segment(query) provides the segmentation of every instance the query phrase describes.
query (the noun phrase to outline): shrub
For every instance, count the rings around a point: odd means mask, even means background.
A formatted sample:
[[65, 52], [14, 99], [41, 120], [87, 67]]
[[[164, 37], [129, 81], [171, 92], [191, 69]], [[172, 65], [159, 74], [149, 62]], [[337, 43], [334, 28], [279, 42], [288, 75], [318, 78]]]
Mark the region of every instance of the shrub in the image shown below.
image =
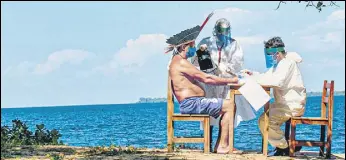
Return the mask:
[[27, 125], [21, 121], [17, 119], [13, 120], [12, 121], [12, 128], [11, 128], [7, 126], [1, 126], [1, 155], [6, 154], [7, 150], [14, 146], [25, 145], [60, 145], [64, 144], [62, 142], [58, 143], [58, 139], [62, 136], [61, 135], [56, 129], [54, 129], [50, 131], [44, 128], [44, 124], [42, 124], [36, 125], [36, 129], [34, 133], [29, 130], [28, 129]]

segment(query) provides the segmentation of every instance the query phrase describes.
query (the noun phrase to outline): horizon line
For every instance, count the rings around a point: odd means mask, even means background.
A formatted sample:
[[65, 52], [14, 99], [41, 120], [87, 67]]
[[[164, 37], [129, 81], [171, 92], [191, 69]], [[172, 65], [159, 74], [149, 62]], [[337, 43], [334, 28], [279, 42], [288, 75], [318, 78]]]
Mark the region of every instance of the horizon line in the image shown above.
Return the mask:
[[[133, 102], [130, 102], [126, 103], [108, 103], [104, 104], [106, 103], [94, 104], [76, 104], [60, 105], [54, 105], [38, 106], [29, 106], [13, 107], [1, 107], [1, 109], [8, 109], [25, 108], [41, 108], [58, 107], [71, 107], [82, 106], [80, 107], [85, 106], [89, 106], [104, 105], [102, 106], [109, 105], [118, 105], [135, 104], [146, 104], [144, 103]], [[344, 95], [333, 95], [336, 96], [346, 96]], [[165, 102], [154, 102], [157, 103], [167, 103]], [[317, 96], [307, 96], [310, 97], [319, 97]]]

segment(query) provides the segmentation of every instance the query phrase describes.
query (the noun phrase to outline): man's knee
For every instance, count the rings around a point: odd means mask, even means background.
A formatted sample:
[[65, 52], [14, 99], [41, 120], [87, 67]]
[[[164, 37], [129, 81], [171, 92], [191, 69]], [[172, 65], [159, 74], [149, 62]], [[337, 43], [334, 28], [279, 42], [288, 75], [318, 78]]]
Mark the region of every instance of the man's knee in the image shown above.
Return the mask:
[[234, 108], [233, 108], [230, 100], [226, 99], [223, 100], [222, 108], [222, 112], [226, 113], [224, 112], [230, 112], [234, 110]]
[[222, 116], [221, 120], [221, 124], [222, 126], [227, 125], [228, 125], [230, 119], [230, 115], [229, 112], [225, 112]]

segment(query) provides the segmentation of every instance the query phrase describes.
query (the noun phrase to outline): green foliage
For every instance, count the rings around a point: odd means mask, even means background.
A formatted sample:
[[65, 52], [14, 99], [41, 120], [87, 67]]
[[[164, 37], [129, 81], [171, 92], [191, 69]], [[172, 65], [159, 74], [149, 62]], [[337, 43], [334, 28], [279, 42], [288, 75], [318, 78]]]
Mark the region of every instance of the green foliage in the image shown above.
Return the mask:
[[60, 143], [59, 144], [58, 140], [61, 136], [61, 134], [55, 129], [54, 129], [50, 131], [44, 128], [44, 124], [42, 124], [36, 125], [36, 129], [34, 133], [29, 130], [27, 125], [21, 121], [17, 119], [13, 120], [12, 121], [12, 128], [11, 128], [7, 126], [1, 126], [1, 155], [6, 154], [6, 151], [11, 148], [15, 146], [28, 145], [60, 145], [64, 144], [60, 141]]
[[90, 155], [104, 155], [111, 156], [123, 154], [133, 154], [140, 153], [136, 147], [132, 146], [120, 147], [122, 146], [117, 146], [113, 144], [112, 144], [108, 147], [100, 146], [92, 147], [90, 151], [86, 152]]
[[45, 156], [49, 158], [52, 160], [63, 160], [65, 156], [65, 155], [61, 153], [59, 154], [55, 153], [53, 154], [49, 154]]
[[36, 125], [37, 129], [36, 129], [34, 138], [36, 143], [35, 144], [43, 145], [47, 144], [58, 145], [58, 138], [62, 136], [61, 135], [56, 129], [50, 130], [52, 131], [47, 130], [44, 128], [44, 124], [39, 124], [41, 125]]

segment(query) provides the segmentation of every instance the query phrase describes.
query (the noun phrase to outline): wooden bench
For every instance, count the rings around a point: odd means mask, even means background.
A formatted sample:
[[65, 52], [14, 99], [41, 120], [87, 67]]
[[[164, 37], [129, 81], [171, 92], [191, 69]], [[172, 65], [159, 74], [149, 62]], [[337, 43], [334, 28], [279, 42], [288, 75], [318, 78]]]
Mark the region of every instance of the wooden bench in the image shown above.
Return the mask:
[[[326, 147], [326, 158], [331, 158], [331, 151], [332, 131], [333, 111], [334, 89], [334, 81], [332, 81], [329, 84], [325, 79], [323, 87], [321, 107], [321, 117], [293, 117], [286, 122], [285, 130], [285, 134], [287, 141], [289, 138], [289, 143], [290, 149], [289, 156], [292, 157], [294, 156], [294, 151], [296, 146], [307, 146], [311, 147], [316, 146], [320, 147], [320, 153], [319, 151], [320, 156], [324, 156], [324, 147]], [[320, 140], [318, 141], [296, 140], [296, 124], [317, 125], [321, 125]], [[327, 141], [325, 141], [325, 135], [326, 125], [327, 127]], [[328, 107], [328, 117], [326, 111]], [[326, 91], [329, 89], [329, 92]]]
[[[210, 119], [209, 115], [193, 114], [178, 114], [174, 113], [173, 92], [172, 93], [171, 80], [169, 76], [168, 77], [168, 81], [167, 102], [167, 139], [168, 137], [167, 144], [168, 152], [173, 152], [173, 145], [176, 143], [204, 143], [204, 153], [209, 153], [210, 151], [210, 142], [211, 138], [210, 129]], [[178, 138], [174, 136], [174, 122], [177, 121], [199, 121], [203, 122], [204, 133], [203, 137], [188, 137]]]

